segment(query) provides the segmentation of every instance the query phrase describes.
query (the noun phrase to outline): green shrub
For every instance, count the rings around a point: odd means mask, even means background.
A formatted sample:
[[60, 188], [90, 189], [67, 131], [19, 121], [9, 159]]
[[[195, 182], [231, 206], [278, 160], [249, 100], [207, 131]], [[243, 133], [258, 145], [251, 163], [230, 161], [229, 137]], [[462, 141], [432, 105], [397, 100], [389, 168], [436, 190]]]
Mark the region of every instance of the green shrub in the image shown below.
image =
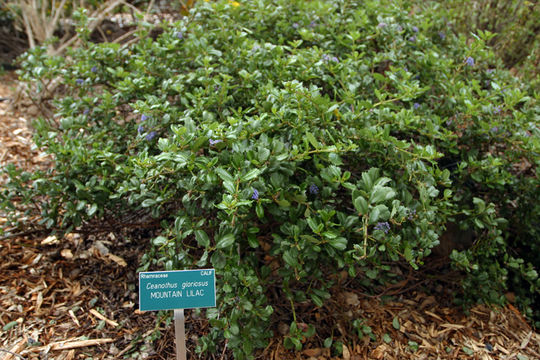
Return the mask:
[[205, 311], [213, 330], [199, 344], [200, 351], [212, 351], [224, 337], [237, 358], [250, 357], [254, 350], [265, 346], [271, 333], [273, 307], [283, 304], [291, 304], [290, 332], [283, 345], [300, 349], [302, 338], [315, 332], [312, 326], [297, 326], [304, 320], [299, 304], [323, 305], [336, 281], [333, 274], [343, 269], [365, 286], [397, 282], [391, 263], [405, 262], [417, 270], [426, 260], [449, 222], [475, 231], [473, 247], [452, 254], [454, 265], [465, 273], [463, 302], [503, 303], [506, 289], [513, 289], [530, 317], [533, 302], [538, 300], [538, 260], [529, 251], [538, 251], [538, 97], [525, 91], [507, 72], [493, 68], [494, 55], [486, 45], [490, 35], [482, 32], [471, 46], [447, 30], [445, 20], [431, 12], [409, 16], [408, 7], [388, 1], [319, 1], [261, 0], [245, 2], [200, 2], [183, 22], [163, 25], [165, 32], [155, 40], [148, 37], [149, 28], [141, 26], [138, 43], [126, 48], [116, 44], [91, 44], [71, 51], [68, 58], [48, 57], [44, 48], [36, 48], [24, 57], [22, 77], [39, 88], [60, 77], [65, 91], [55, 102], [56, 115], [36, 122], [35, 144], [54, 156], [56, 166], [47, 172], [25, 173], [11, 166], [6, 169], [12, 180], [2, 192], [1, 203], [15, 225], [20, 215], [16, 210], [26, 206], [27, 216], [38, 212], [45, 227], [61, 232], [90, 226], [102, 218], [110, 224], [146, 227], [153, 222], [159, 229], [142, 261], [140, 270], [215, 267], [218, 279], [218, 308]]

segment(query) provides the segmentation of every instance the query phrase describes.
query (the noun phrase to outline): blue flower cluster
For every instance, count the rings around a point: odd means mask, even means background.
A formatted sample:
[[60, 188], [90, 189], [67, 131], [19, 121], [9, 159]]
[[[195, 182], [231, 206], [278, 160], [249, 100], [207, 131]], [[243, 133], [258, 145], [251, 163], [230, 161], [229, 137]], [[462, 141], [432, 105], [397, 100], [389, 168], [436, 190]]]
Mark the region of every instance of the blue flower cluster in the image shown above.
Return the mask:
[[317, 185], [313, 184], [311, 184], [309, 188], [309, 193], [313, 195], [317, 194], [319, 193], [319, 189]]
[[[152, 131], [146, 135], [145, 138], [147, 141], [151, 141], [153, 139], [157, 136], [157, 132], [153, 131]], [[137, 127], [137, 131], [139, 135], [140, 134], [144, 133], [145, 129], [145, 127], [141, 124]], [[142, 113], [141, 117], [141, 121], [147, 121], [149, 118], [150, 117]]]
[[253, 189], [252, 199], [254, 200], [258, 200], [259, 198], [259, 191], [257, 189]]
[[152, 140], [153, 139], [157, 136], [157, 133], [154, 131], [150, 132], [150, 133], [146, 135], [145, 139], [148, 141]]
[[379, 230], [384, 231], [385, 234], [387, 234], [390, 229], [390, 226], [388, 222], [378, 222], [374, 228], [374, 230]]
[[465, 61], [466, 65], [472, 67], [475, 65], [475, 61], [474, 58], [473, 58], [469, 56]]
[[328, 55], [329, 54], [323, 54], [322, 57], [323, 61], [327, 62], [331, 62], [330, 61], [338, 63], [339, 61], [339, 59], [337, 57]]

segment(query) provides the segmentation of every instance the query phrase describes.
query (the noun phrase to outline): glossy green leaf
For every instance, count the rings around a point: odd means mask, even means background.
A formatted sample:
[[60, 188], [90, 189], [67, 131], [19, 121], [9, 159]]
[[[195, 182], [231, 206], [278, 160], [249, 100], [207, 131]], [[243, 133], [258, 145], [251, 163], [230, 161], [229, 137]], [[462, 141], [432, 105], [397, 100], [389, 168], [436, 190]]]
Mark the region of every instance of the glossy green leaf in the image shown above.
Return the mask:
[[216, 246], [218, 249], [222, 249], [230, 247], [235, 241], [235, 238], [233, 234], [229, 233], [218, 237], [217, 241]]
[[199, 245], [199, 246], [206, 247], [210, 245], [210, 240], [207, 234], [204, 230], [195, 230], [195, 234], [196, 240]]

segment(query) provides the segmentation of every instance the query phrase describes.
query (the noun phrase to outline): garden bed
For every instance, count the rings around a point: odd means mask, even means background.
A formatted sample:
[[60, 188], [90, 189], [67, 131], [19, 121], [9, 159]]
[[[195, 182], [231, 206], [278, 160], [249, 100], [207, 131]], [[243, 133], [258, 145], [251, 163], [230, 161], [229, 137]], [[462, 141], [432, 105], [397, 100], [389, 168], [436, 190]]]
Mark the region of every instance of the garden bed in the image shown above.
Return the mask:
[[[0, 242], [0, 326], [3, 330], [0, 336], [0, 358], [13, 359], [22, 357], [26, 359], [53, 358], [58, 360], [86, 358], [99, 359], [127, 358], [170, 359], [175, 355], [173, 325], [157, 319], [158, 313], [138, 312], [137, 269], [141, 255], [149, 242], [144, 233], [134, 234], [111, 233], [97, 237], [91, 234], [69, 234], [62, 240], [38, 234], [2, 238]], [[344, 275], [344, 281], [332, 290], [332, 298], [321, 309], [308, 304], [303, 311], [323, 332], [305, 340], [302, 352], [293, 352], [283, 347], [284, 335], [288, 333], [288, 325], [283, 321], [278, 323], [268, 347], [258, 353], [261, 359], [460, 359], [540, 359], [540, 335], [531, 328], [519, 312], [511, 304], [501, 309], [491, 309], [485, 306], [475, 306], [467, 313], [449, 303], [450, 291], [445, 285], [425, 272], [423, 277], [416, 273], [413, 281], [385, 292], [394, 296], [369, 296]], [[32, 119], [28, 114], [14, 113], [7, 101], [0, 104], [1, 163], [14, 162], [30, 170], [48, 163], [31, 146], [31, 131], [28, 126]], [[188, 351], [192, 354], [199, 337], [207, 333], [209, 322], [194, 312], [188, 310], [186, 320]], [[12, 73], [7, 73], [0, 80], [0, 97], [13, 98], [16, 82]], [[340, 356], [335, 344], [329, 349], [319, 345], [331, 331], [341, 342]], [[225, 344], [221, 344], [219, 352], [202, 357], [208, 359], [233, 359]], [[365, 333], [360, 334], [349, 325], [357, 318], [365, 319]], [[287, 318], [288, 306], [275, 309]], [[378, 341], [371, 340], [370, 334], [374, 335]]]

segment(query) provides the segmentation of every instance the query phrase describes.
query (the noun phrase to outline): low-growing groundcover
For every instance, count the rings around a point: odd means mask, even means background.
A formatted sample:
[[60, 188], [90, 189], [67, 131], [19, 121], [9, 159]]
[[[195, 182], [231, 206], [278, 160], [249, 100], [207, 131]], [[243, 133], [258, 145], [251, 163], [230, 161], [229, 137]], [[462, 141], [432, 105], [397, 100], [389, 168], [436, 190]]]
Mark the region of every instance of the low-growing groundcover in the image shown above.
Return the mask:
[[[274, 306], [290, 304], [290, 329], [283, 345], [300, 350], [303, 338], [318, 331], [304, 320], [300, 305], [323, 306], [337, 280], [333, 274], [345, 271], [366, 289], [400, 281], [393, 264], [406, 263], [415, 270], [423, 265], [447, 228], [456, 227], [474, 234], [472, 245], [451, 254], [453, 266], [466, 274], [456, 301], [466, 304], [482, 301], [493, 304], [503, 304], [505, 291], [513, 291], [526, 316], [538, 322], [540, 318], [535, 302], [539, 301], [539, 220], [538, 155], [539, 150], [538, 97], [500, 68], [491, 50], [484, 45], [491, 35], [481, 32], [469, 47], [436, 13], [413, 14], [406, 2], [350, 1], [315, 1], [263, 0], [244, 2], [201, 2], [179, 23], [162, 25], [165, 32], [155, 39], [148, 37], [150, 26], [141, 25], [138, 42], [130, 46], [87, 43], [70, 51], [68, 58], [48, 57], [44, 48], [35, 48], [24, 57], [22, 77], [39, 88], [60, 77], [65, 91], [55, 100], [55, 116], [36, 122], [35, 144], [54, 156], [56, 167], [45, 173], [25, 173], [12, 166], [5, 168], [11, 179], [1, 192], [1, 207], [11, 213], [11, 224], [24, 225], [17, 210], [25, 207], [27, 214], [39, 213], [46, 228], [66, 232], [91, 226], [99, 218], [107, 227], [159, 228], [141, 262], [140, 270], [216, 268], [219, 307], [205, 311], [213, 330], [199, 341], [199, 351], [212, 351], [225, 337], [236, 358], [247, 358], [258, 348], [265, 348], [272, 333]], [[81, 12], [80, 37], [88, 37]]]

